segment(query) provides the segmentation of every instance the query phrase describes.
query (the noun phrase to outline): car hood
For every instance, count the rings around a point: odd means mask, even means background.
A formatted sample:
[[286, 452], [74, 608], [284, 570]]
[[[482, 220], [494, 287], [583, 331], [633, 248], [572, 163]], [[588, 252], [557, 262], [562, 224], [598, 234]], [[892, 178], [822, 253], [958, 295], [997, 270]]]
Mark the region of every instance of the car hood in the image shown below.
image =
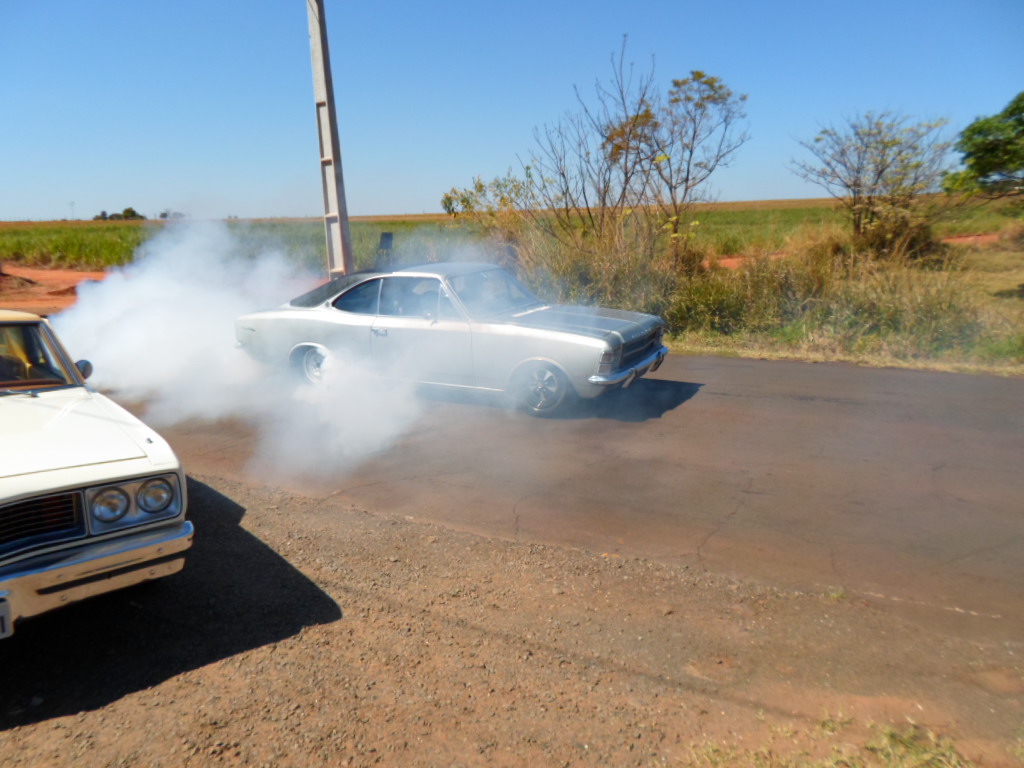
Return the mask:
[[38, 392], [36, 396], [20, 393], [0, 396], [0, 479], [36, 473], [145, 458], [170, 450], [162, 439], [133, 416], [102, 395], [82, 386], [65, 389]]
[[564, 305], [549, 305], [510, 317], [507, 322], [514, 325], [545, 330], [579, 334], [596, 338], [605, 338], [609, 336], [617, 336], [627, 343], [663, 324], [657, 316], [634, 312], [607, 308]]

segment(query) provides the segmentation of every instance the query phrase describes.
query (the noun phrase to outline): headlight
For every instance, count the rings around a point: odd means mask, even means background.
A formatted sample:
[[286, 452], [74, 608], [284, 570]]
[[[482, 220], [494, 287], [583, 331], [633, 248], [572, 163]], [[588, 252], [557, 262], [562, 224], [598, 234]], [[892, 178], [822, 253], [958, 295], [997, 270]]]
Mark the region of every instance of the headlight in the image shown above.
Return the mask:
[[91, 511], [93, 516], [102, 523], [113, 523], [122, 518], [128, 511], [130, 507], [130, 500], [127, 494], [120, 488], [108, 488], [101, 491], [94, 496], [91, 503]]
[[143, 478], [121, 480], [115, 485], [100, 486], [87, 490], [87, 502], [90, 518], [90, 532], [95, 535], [108, 533], [133, 527], [146, 525], [177, 516], [183, 511], [185, 503], [184, 494], [176, 475], [165, 474]]
[[174, 491], [170, 483], [164, 479], [156, 479], [147, 482], [141, 486], [136, 497], [139, 507], [148, 513], [158, 513], [166, 509], [174, 499]]

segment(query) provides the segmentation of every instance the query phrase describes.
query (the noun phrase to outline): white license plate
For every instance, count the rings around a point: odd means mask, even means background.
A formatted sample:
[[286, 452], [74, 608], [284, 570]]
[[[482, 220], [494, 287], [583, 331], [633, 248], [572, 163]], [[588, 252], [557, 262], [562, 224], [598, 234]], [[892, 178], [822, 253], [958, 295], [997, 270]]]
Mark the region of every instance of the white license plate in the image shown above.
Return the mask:
[[13, 626], [10, 613], [10, 604], [7, 600], [0, 598], [0, 639], [8, 637], [13, 634]]

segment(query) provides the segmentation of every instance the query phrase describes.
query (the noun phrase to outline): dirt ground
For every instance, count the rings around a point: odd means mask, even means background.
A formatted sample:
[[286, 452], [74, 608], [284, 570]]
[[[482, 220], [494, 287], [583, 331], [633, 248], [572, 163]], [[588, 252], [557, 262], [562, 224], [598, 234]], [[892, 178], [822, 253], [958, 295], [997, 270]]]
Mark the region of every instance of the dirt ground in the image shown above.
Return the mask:
[[[997, 641], [965, 632], [937, 633], [906, 608], [833, 594], [796, 593], [692, 568], [581, 550], [489, 539], [281, 489], [214, 475], [190, 467], [190, 503], [199, 535], [187, 570], [172, 579], [84, 603], [25, 623], [0, 646], [0, 753], [10, 766], [298, 766], [955, 765], [1024, 766], [1024, 642]], [[5, 265], [0, 307], [54, 314], [73, 300], [77, 274], [33, 272]], [[885, 738], [890, 727], [903, 738]]]

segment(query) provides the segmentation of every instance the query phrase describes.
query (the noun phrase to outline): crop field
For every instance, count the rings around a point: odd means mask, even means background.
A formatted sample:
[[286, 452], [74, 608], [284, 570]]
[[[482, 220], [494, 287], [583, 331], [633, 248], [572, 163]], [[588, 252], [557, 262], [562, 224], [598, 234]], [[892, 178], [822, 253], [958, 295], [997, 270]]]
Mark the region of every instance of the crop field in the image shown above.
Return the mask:
[[[96, 270], [125, 265], [135, 258], [138, 247], [163, 228], [175, 224], [157, 220], [115, 221], [0, 222], [0, 260], [26, 265]], [[825, 226], [838, 226], [842, 220], [834, 201], [827, 199], [704, 204], [696, 206], [695, 245], [718, 256], [761, 255], [785, 249], [790, 242]], [[359, 268], [369, 268], [380, 258], [381, 233], [391, 233], [395, 256], [407, 263], [444, 259], [452, 251], [471, 246], [477, 233], [471, 221], [442, 214], [352, 217], [350, 227], [355, 260]], [[301, 262], [316, 266], [324, 263], [326, 254], [322, 221], [318, 218], [290, 219], [227, 220], [241, 248], [254, 253], [274, 248]], [[993, 232], [1006, 221], [991, 210], [975, 209], [945, 223], [939, 235], [948, 236]]]
[[[708, 270], [685, 279], [641, 259], [632, 264], [589, 262], [586, 254], [562, 252], [557, 271], [523, 261], [524, 277], [549, 301], [597, 303], [659, 314], [667, 320], [674, 350], [682, 352], [851, 361], [863, 364], [926, 367], [1024, 374], [1024, 225], [1019, 207], [984, 206], [961, 209], [935, 226], [934, 236], [949, 243], [942, 258], [931, 266], [876, 261], [849, 255], [843, 218], [834, 201], [824, 199], [705, 204], [694, 208], [688, 243], [704, 256]], [[56, 221], [52, 222], [0, 222], [0, 263], [98, 271], [126, 264], [145, 255], [147, 242], [175, 221]], [[473, 218], [432, 215], [353, 217], [350, 222], [354, 258], [357, 269], [445, 260], [486, 260], [503, 257]], [[326, 252], [322, 220], [312, 219], [226, 220], [234, 255], [254, 258], [273, 252], [313, 271], [325, 268]]]

